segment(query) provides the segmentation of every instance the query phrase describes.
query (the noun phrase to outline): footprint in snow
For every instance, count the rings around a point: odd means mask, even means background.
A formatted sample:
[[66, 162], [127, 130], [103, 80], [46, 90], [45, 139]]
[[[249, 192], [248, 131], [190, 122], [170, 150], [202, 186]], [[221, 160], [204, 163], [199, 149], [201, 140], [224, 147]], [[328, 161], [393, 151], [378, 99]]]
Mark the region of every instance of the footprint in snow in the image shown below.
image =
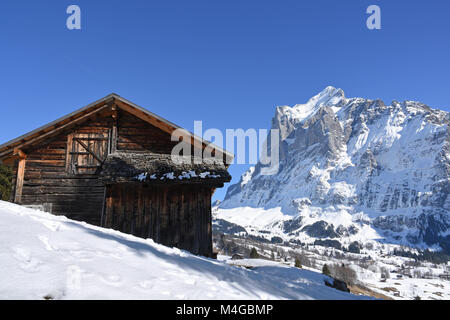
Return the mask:
[[93, 259], [94, 255], [93, 253], [87, 250], [71, 250], [70, 253], [72, 256], [81, 261], [90, 261]]
[[104, 283], [112, 286], [116, 286], [116, 287], [121, 285], [122, 283], [122, 278], [118, 275], [105, 275], [101, 277], [101, 279]]
[[187, 279], [183, 282], [190, 285], [195, 285], [196, 283], [197, 282], [193, 279]]
[[52, 231], [54, 231], [55, 232], [60, 230], [62, 226], [63, 225], [59, 222], [36, 217], [31, 217], [32, 219], [37, 221], [39, 222]]
[[105, 257], [109, 257], [119, 259], [123, 258], [123, 254], [121, 254], [117, 252], [100, 252], [96, 253], [97, 255]]
[[118, 244], [114, 247], [118, 250], [124, 252], [129, 252], [131, 251], [129, 247], [125, 245], [119, 244]]
[[39, 271], [40, 267], [41, 264], [42, 266], [42, 262], [37, 259], [33, 258], [29, 250], [25, 248], [21, 247], [16, 247], [12, 249], [13, 253], [14, 254], [12, 254], [15, 259], [20, 262], [18, 266], [19, 266], [19, 268], [26, 272], [30, 272], [33, 273]]
[[144, 289], [149, 289], [153, 288], [154, 284], [153, 286], [153, 281], [147, 280], [141, 282], [140, 281], [139, 286]]
[[51, 251], [57, 250], [57, 248], [51, 245], [47, 236], [43, 235], [39, 235], [38, 238], [44, 245], [46, 250]]
[[165, 273], [169, 275], [174, 276], [179, 278], [180, 277], [186, 277], [185, 272], [181, 272], [178, 270], [165, 270]]

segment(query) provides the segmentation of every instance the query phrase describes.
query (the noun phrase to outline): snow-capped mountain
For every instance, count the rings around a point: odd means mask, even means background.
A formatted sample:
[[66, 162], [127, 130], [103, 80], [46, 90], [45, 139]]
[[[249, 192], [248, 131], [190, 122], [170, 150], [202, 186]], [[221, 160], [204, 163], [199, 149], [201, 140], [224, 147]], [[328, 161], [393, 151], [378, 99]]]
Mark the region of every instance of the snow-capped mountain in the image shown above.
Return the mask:
[[280, 129], [280, 168], [277, 174], [269, 176], [260, 174], [262, 164], [258, 164], [243, 175], [240, 182], [229, 187], [227, 194], [216, 213], [216, 219], [221, 219], [244, 227], [248, 232], [309, 242], [319, 238], [335, 239], [343, 242], [376, 239], [386, 242], [419, 247], [440, 247], [450, 253], [450, 150], [449, 113], [429, 107], [419, 102], [407, 101], [386, 105], [383, 101], [358, 98], [346, 98], [342, 90], [331, 87], [327, 88], [304, 104], [277, 107], [272, 122], [272, 128]]

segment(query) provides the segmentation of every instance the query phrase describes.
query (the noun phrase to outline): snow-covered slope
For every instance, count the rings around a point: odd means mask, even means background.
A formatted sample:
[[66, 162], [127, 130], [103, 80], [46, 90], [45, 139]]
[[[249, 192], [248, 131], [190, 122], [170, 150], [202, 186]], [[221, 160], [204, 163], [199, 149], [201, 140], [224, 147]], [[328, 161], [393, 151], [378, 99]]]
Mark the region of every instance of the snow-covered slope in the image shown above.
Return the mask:
[[[230, 187], [216, 217], [247, 227], [252, 227], [266, 235], [275, 235], [288, 239], [311, 241], [318, 238], [331, 238], [346, 242], [353, 240], [382, 239], [388, 242], [420, 247], [440, 247], [450, 253], [450, 144], [449, 113], [431, 108], [421, 103], [412, 101], [396, 102], [386, 106], [381, 100], [371, 100], [359, 98], [346, 98], [342, 90], [329, 87], [309, 100], [306, 104], [277, 107], [272, 123], [272, 128], [280, 129], [280, 170], [275, 176], [260, 175], [261, 163], [244, 174], [240, 182]], [[262, 218], [266, 212], [270, 216], [255, 222], [254, 214], [248, 212], [257, 210]], [[269, 222], [261, 226], [262, 221]]]
[[225, 262], [199, 257], [183, 251], [156, 244], [150, 239], [146, 240], [108, 229], [101, 228], [1, 201], [0, 203], [0, 299], [259, 299], [358, 299], [363, 298], [324, 286], [324, 276], [314, 272], [281, 265], [268, 265], [249, 270], [229, 265]]

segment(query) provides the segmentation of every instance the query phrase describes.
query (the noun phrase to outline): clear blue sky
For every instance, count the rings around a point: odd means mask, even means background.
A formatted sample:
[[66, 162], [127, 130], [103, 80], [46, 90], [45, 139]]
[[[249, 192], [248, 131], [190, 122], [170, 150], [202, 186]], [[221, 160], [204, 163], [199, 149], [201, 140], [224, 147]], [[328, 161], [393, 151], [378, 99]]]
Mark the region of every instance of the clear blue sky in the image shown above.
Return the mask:
[[[268, 128], [276, 106], [302, 103], [328, 85], [342, 88], [348, 97], [380, 98], [389, 103], [393, 100], [419, 100], [433, 107], [450, 110], [450, 2], [446, 0], [413, 1], [341, 0], [285, 0], [281, 1], [243, 0], [86, 1], [82, 0], [35, 1], [1, 0], [0, 5], [0, 91], [1, 95], [0, 144], [7, 141], [113, 92], [118, 94], [192, 131], [193, 120], [203, 120], [205, 128]], [[382, 29], [374, 31], [366, 28], [366, 7], [374, 3], [381, 7]], [[82, 31], [66, 29], [66, 9], [72, 3], [81, 7]], [[233, 165], [230, 170], [235, 183], [248, 165]], [[215, 199], [224, 198], [224, 189], [216, 191]]]

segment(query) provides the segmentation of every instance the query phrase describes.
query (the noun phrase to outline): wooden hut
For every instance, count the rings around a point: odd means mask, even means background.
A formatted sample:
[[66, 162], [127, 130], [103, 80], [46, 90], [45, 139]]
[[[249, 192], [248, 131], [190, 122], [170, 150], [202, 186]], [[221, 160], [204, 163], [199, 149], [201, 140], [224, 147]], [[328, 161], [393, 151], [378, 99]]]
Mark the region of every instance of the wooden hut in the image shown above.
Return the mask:
[[[150, 112], [115, 94], [110, 94], [104, 98], [31, 132], [0, 146], [0, 161], [12, 167], [14, 172], [13, 202], [93, 224], [122, 231], [144, 238], [150, 238], [165, 245], [178, 247], [205, 256], [212, 256], [211, 197], [215, 189], [230, 181], [226, 162], [232, 155], [217, 147], [212, 151], [216, 158], [184, 162], [173, 161], [171, 151], [178, 142], [171, 139], [172, 132], [180, 127]], [[193, 154], [200, 148], [204, 149], [208, 143], [190, 133], [189, 144]]]

